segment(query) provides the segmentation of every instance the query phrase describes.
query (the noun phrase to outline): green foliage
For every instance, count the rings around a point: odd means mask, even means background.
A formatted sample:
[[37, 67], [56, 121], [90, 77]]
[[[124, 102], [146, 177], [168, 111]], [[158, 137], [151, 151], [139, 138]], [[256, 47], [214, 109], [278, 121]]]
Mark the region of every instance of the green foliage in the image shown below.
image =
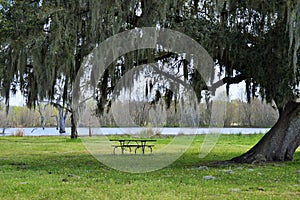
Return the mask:
[[[299, 82], [299, 74], [298, 55], [300, 37], [299, 18], [300, 2], [295, 0], [281, 1], [235, 1], [198, 0], [188, 1], [182, 0], [161, 2], [157, 0], [149, 2], [134, 0], [126, 2], [89, 0], [85, 1], [1, 1], [0, 18], [0, 47], [1, 54], [0, 79], [1, 95], [9, 99], [10, 89], [15, 93], [18, 83], [26, 99], [29, 106], [34, 105], [37, 101], [45, 99], [51, 100], [55, 99], [61, 87], [63, 92], [59, 95], [64, 102], [70, 102], [72, 84], [85, 57], [101, 42], [107, 38], [119, 32], [137, 27], [152, 26], [158, 26], [178, 30], [190, 36], [206, 48], [220, 67], [220, 71], [228, 78], [232, 78], [236, 75], [243, 75], [248, 95], [248, 100], [260, 93], [268, 102], [275, 101], [280, 109], [289, 101], [294, 100], [295, 96], [294, 91]], [[145, 50], [124, 55], [122, 64], [116, 62], [112, 64], [105, 76], [100, 80], [97, 98], [100, 114], [111, 105], [110, 97], [118, 81], [127, 72], [144, 60], [152, 61], [157, 58], [159, 62], [168, 63], [167, 72], [176, 72], [176, 68], [183, 68], [183, 77], [191, 82], [200, 100], [200, 93], [205, 87], [196, 71], [188, 68], [188, 62], [170, 67], [173, 62], [180, 59], [180, 55], [174, 55], [160, 59], [160, 55], [166, 53], [153, 50]], [[170, 89], [176, 94], [176, 89], [169, 88], [170, 84], [166, 84], [160, 88], [161, 96], [165, 96], [167, 107], [170, 101], [180, 97], [169, 93]]]

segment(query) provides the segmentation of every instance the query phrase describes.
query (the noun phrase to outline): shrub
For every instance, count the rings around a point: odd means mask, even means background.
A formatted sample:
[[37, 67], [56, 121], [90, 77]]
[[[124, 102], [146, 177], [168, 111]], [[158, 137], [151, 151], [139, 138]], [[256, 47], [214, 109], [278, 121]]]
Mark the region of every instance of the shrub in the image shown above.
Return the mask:
[[136, 134], [140, 137], [147, 137], [147, 138], [149, 137], [160, 136], [161, 134], [159, 129], [148, 128], [144, 130], [143, 129], [140, 133]]
[[25, 133], [23, 129], [18, 129], [14, 132], [16, 133], [12, 133], [12, 136], [18, 137], [22, 137], [25, 136]]

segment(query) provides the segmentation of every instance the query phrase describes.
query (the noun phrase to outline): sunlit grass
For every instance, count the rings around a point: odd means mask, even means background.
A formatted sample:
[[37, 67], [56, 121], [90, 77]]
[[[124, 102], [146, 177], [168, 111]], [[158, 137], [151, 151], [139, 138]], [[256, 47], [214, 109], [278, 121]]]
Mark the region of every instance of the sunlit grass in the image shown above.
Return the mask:
[[[169, 166], [154, 172], [135, 174], [127, 173], [114, 170], [102, 164], [89, 154], [80, 140], [73, 141], [64, 137], [0, 137], [0, 199], [296, 199], [300, 196], [300, 152], [295, 153], [294, 162], [280, 163], [272, 163], [257, 165], [236, 165], [214, 164], [218, 161], [227, 160], [246, 151], [260, 139], [263, 135], [221, 135], [216, 145], [209, 155], [203, 159], [199, 159], [199, 149], [205, 136], [197, 136], [188, 151], [175, 162]], [[157, 148], [168, 142], [171, 138], [160, 138], [157, 142]], [[214, 176], [213, 180], [204, 180], [203, 176]]]

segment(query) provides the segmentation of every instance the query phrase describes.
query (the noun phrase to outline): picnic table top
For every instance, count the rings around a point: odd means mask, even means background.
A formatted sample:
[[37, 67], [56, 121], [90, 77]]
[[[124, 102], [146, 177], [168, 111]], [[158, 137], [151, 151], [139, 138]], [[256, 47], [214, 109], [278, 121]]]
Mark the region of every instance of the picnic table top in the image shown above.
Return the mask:
[[146, 142], [150, 141], [148, 142], [153, 141], [153, 142], [158, 140], [155, 139], [151, 139], [143, 138], [126, 138], [128, 139], [122, 138], [115, 138], [113, 139], [108, 139], [111, 141], [148, 141]]

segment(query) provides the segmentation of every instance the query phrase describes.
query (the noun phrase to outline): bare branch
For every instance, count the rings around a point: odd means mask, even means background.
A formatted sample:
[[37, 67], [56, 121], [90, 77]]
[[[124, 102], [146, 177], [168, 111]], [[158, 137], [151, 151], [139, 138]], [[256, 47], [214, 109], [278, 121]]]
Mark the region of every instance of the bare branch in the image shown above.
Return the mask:
[[218, 81], [211, 85], [212, 86], [210, 86], [206, 88], [214, 93], [216, 90], [218, 88], [224, 85], [225, 84], [237, 84], [241, 82], [246, 79], [246, 76], [242, 75], [244, 74], [240, 74], [234, 77], [226, 77]]

